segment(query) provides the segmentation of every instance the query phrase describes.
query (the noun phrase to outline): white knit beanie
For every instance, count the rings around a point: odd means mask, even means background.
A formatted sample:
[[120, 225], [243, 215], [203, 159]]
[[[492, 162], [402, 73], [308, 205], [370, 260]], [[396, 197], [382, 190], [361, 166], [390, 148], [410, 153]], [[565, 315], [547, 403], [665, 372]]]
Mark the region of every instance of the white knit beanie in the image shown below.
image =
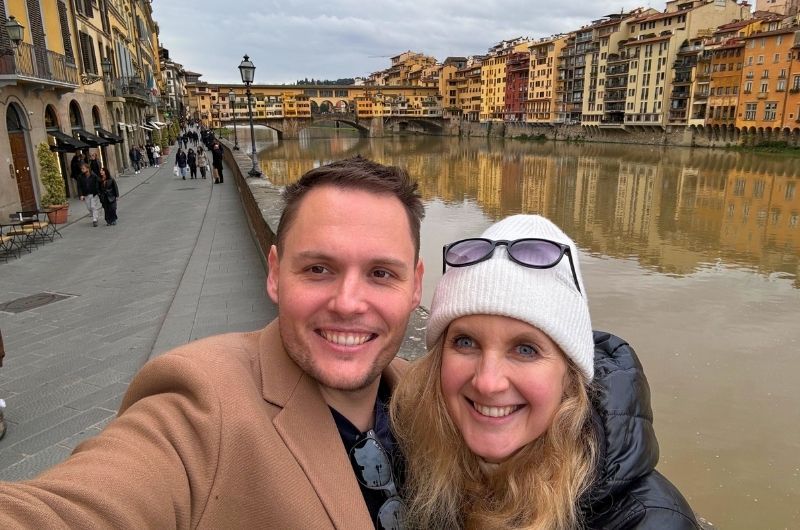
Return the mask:
[[549, 220], [537, 215], [514, 215], [494, 224], [480, 236], [490, 240], [513, 240], [525, 238], [542, 238], [569, 245], [580, 288], [580, 293], [574, 283], [568, 257], [564, 256], [555, 267], [547, 269], [527, 268], [510, 260], [505, 246], [497, 246], [491, 258], [476, 264], [462, 267], [449, 267], [436, 287], [426, 334], [426, 343], [430, 350], [452, 321], [465, 315], [484, 314], [507, 316], [527, 323], [546, 333], [591, 381], [593, 377], [594, 343], [587, 299], [578, 261], [578, 252], [574, 242]]

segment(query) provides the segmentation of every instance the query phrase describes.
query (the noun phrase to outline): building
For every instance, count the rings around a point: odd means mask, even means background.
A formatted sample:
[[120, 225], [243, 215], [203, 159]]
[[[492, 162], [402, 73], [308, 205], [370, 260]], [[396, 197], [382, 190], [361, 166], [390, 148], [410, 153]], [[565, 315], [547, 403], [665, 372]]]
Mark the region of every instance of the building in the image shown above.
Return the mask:
[[776, 13], [782, 15], [797, 15], [800, 10], [800, 0], [756, 0], [755, 7], [757, 12], [762, 11]]
[[738, 109], [735, 126], [752, 132], [763, 130], [768, 132], [780, 130], [788, 116], [786, 102], [792, 70], [800, 71], [797, 61], [792, 60], [795, 55], [794, 46], [800, 36], [800, 30], [797, 26], [779, 27], [778, 21], [766, 21], [761, 25], [766, 31], [755, 32], [744, 38], [743, 74], [744, 82], [738, 101]]
[[162, 47], [158, 49], [164, 90], [161, 96], [161, 106], [164, 117], [168, 120], [175, 116], [178, 119], [185, 119], [187, 112], [185, 104], [187, 96], [186, 81], [186, 73], [182, 65], [172, 60], [169, 54], [169, 50]]
[[559, 72], [556, 67], [557, 59], [561, 54], [566, 42], [566, 36], [559, 35], [530, 43], [529, 47], [530, 61], [528, 89], [528, 98], [526, 108], [526, 121], [530, 123], [554, 123], [556, 116], [556, 88]]
[[513, 53], [522, 52], [528, 52], [529, 40], [520, 37], [514, 39], [502, 41], [490, 48], [481, 66], [481, 91], [480, 98], [481, 108], [479, 117], [480, 121], [502, 121], [505, 110], [506, 62]]

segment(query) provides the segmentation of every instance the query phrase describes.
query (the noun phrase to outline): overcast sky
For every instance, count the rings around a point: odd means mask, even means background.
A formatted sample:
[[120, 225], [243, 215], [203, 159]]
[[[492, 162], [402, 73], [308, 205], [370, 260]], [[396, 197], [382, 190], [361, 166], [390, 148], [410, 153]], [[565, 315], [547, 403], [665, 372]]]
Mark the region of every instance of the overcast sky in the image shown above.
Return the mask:
[[594, 0], [330, 0], [325, 2], [314, 0], [196, 0], [191, 2], [156, 0], [152, 3], [155, 21], [160, 25], [160, 44], [169, 50], [171, 58], [186, 68], [203, 74], [202, 80], [213, 83], [240, 82], [237, 66], [246, 52], [257, 67], [254, 80], [258, 84], [292, 83], [303, 78], [330, 79], [363, 76], [388, 67], [390, 57], [411, 49], [443, 60], [448, 56], [466, 56], [485, 53], [488, 48], [501, 40], [523, 36], [537, 38], [572, 30], [610, 13], [645, 5], [663, 11], [664, 3], [623, 0], [600, 1]]

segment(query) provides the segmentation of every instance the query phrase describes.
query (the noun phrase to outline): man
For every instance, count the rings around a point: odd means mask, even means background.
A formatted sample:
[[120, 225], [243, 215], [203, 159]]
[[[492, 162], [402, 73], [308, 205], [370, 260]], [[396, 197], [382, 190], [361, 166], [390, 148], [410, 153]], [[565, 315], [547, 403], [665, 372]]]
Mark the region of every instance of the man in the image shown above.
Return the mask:
[[92, 152], [89, 159], [90, 171], [95, 174], [99, 176], [100, 172], [100, 164], [97, 157], [97, 153]]
[[132, 146], [129, 151], [129, 157], [131, 161], [135, 174], [139, 174], [140, 170], [141, 154], [136, 146]]
[[404, 361], [393, 359], [403, 339], [409, 315], [420, 299], [423, 267], [418, 258], [420, 221], [424, 212], [415, 186], [403, 171], [356, 158], [313, 169], [284, 191], [285, 205], [274, 246], [269, 251], [267, 291], [278, 306], [278, 318], [258, 332], [222, 335], [196, 341], [149, 362], [132, 381], [118, 416], [100, 435], [81, 444], [69, 459], [28, 483], [0, 485], [0, 528], [247, 528], [370, 529], [389, 518], [402, 518], [395, 495], [398, 480], [385, 456], [392, 451], [384, 403]]
[[214, 183], [224, 183], [223, 172], [223, 151], [221, 146], [218, 141], [214, 140], [211, 150], [212, 154], [212, 165], [215, 171], [215, 178]]
[[98, 196], [99, 190], [99, 177], [93, 172], [92, 172], [88, 163], [84, 162], [80, 165], [81, 173], [78, 179], [78, 187], [80, 200], [84, 201], [92, 219], [92, 226], [98, 227], [97, 214], [100, 204]]

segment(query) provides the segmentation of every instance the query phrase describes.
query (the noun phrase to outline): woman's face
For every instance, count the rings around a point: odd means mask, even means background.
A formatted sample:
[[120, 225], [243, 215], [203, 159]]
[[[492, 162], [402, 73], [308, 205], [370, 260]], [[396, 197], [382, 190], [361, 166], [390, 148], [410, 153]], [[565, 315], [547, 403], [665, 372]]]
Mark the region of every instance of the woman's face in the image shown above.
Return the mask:
[[454, 320], [449, 326], [443, 347], [441, 370], [441, 387], [448, 413], [472, 452], [489, 462], [500, 463], [546, 432], [562, 399], [567, 378], [567, 363], [561, 350], [545, 333], [530, 325], [512, 318], [492, 315], [470, 315]]
[[100, 175], [101, 179], [105, 179], [106, 177], [106, 175], [105, 170], [101, 169], [100, 168], [99, 177]]

